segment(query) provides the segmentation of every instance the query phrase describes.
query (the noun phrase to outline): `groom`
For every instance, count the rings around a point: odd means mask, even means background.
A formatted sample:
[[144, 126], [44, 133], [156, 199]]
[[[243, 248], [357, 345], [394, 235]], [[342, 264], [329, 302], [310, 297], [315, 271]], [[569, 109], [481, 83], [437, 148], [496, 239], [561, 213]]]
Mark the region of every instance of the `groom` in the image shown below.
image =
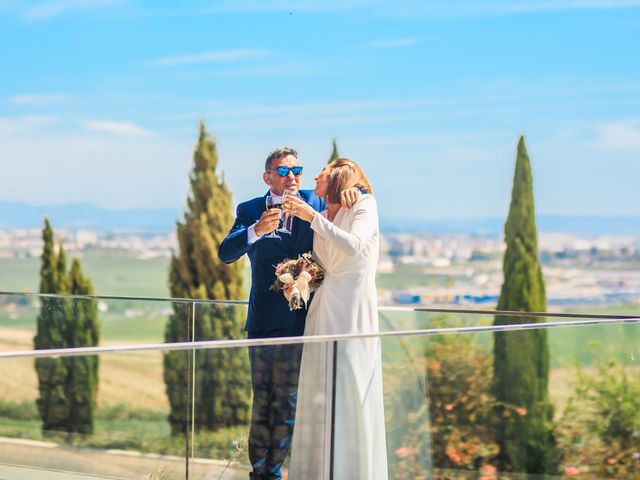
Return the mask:
[[[281, 146], [268, 155], [262, 179], [270, 187], [267, 194], [242, 203], [238, 205], [234, 224], [229, 234], [221, 243], [218, 254], [223, 263], [232, 263], [246, 253], [251, 263], [251, 286], [247, 321], [245, 327], [249, 339], [303, 335], [306, 310], [290, 311], [282, 292], [269, 290], [275, 279], [275, 265], [286, 258], [292, 259], [301, 254], [312, 250], [313, 234], [309, 223], [294, 219], [290, 234], [278, 232], [279, 238], [269, 238], [264, 236], [278, 228], [281, 210], [277, 209], [266, 210], [266, 195], [281, 196], [285, 190], [296, 192], [317, 211], [325, 210], [325, 202], [309, 190], [300, 190], [302, 168], [298, 162], [296, 149]], [[295, 403], [302, 344], [290, 345], [249, 347], [253, 395], [252, 417], [248, 445], [249, 458], [252, 466], [251, 479], [281, 479], [280, 470], [290, 446], [295, 415]]]

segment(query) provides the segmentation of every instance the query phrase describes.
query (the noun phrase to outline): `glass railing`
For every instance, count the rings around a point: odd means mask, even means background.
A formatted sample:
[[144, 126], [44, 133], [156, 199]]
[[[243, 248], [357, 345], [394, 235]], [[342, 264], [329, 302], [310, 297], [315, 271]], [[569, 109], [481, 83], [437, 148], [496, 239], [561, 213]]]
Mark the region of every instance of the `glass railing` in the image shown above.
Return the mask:
[[[75, 478], [80, 475], [137, 480], [247, 478], [252, 463], [258, 463], [266, 451], [287, 478], [366, 478], [366, 469], [387, 470], [389, 479], [640, 478], [640, 319], [633, 316], [530, 314], [460, 310], [379, 308], [380, 335], [245, 340], [237, 326], [247, 311], [243, 302], [197, 302], [184, 300], [2, 295], [0, 314], [0, 478]], [[34, 350], [39, 321], [63, 323], [88, 304], [96, 307], [101, 333], [96, 346]], [[524, 401], [520, 391], [534, 385], [547, 394], [539, 403]], [[541, 361], [534, 346], [547, 336], [548, 361]], [[278, 404], [268, 419], [258, 407], [266, 402]], [[540, 380], [532, 366], [549, 370], [547, 380]], [[290, 446], [291, 425], [295, 425], [292, 452]], [[504, 347], [496, 357], [496, 338]], [[254, 424], [249, 440], [253, 404]], [[548, 435], [541, 443], [540, 428]]]

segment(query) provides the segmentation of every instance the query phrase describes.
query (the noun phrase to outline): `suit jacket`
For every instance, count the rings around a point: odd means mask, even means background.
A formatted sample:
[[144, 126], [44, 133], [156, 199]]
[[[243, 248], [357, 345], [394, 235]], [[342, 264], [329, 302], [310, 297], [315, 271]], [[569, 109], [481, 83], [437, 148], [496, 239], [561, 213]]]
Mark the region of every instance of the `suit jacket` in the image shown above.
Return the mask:
[[[275, 282], [275, 265], [287, 258], [292, 259], [303, 253], [312, 251], [313, 241], [313, 233], [308, 222], [294, 218], [291, 235], [278, 233], [281, 239], [261, 238], [248, 246], [248, 228], [255, 223], [266, 209], [265, 204], [267, 195], [241, 203], [237, 208], [235, 221], [228, 235], [221, 243], [218, 253], [220, 259], [225, 263], [232, 263], [246, 253], [251, 262], [251, 285], [248, 314], [245, 329], [251, 337], [271, 337], [275, 331], [280, 335], [303, 335], [306, 309], [290, 311], [287, 302], [282, 293], [270, 290], [271, 285]], [[325, 202], [309, 190], [299, 190], [300, 196], [318, 212], [326, 208]]]

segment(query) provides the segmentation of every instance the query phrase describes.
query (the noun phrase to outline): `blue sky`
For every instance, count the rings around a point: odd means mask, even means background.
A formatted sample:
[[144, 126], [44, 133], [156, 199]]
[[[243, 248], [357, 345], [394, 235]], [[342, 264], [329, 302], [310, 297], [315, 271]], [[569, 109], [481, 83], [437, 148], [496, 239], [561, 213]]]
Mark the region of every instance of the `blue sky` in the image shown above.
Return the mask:
[[456, 2], [351, 0], [335, 1], [214, 1], [68, 0], [34, 1], [0, 0], [0, 166], [0, 200], [45, 204], [87, 202], [108, 208], [184, 206], [198, 119], [202, 118], [217, 138], [222, 170], [238, 201], [264, 193], [260, 170], [266, 154], [276, 145], [294, 145], [299, 151], [307, 186], [329, 156], [332, 138], [336, 136], [341, 153], [360, 163], [373, 180], [383, 217], [434, 219], [504, 216], [508, 207], [517, 139], [524, 133], [533, 164], [538, 214], [640, 215], [640, 0], [460, 1]]

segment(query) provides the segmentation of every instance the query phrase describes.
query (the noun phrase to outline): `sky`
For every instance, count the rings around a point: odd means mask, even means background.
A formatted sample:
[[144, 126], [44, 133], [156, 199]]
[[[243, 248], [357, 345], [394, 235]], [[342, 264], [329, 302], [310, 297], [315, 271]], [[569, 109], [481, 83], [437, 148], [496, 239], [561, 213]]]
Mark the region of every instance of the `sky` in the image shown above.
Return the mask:
[[524, 134], [533, 167], [537, 213], [550, 215], [640, 215], [640, 0], [472, 0], [450, 1], [409, 0], [207, 1], [89, 0], [0, 0], [0, 201], [46, 205], [82, 202], [113, 209], [183, 207], [200, 118], [217, 140], [221, 168], [237, 202], [266, 193], [261, 177], [265, 157], [276, 145], [297, 147], [306, 187], [313, 188], [313, 178], [330, 156], [332, 138], [336, 138], [340, 153], [361, 164], [374, 186], [382, 218], [433, 220], [505, 216], [508, 208], [517, 142]]

